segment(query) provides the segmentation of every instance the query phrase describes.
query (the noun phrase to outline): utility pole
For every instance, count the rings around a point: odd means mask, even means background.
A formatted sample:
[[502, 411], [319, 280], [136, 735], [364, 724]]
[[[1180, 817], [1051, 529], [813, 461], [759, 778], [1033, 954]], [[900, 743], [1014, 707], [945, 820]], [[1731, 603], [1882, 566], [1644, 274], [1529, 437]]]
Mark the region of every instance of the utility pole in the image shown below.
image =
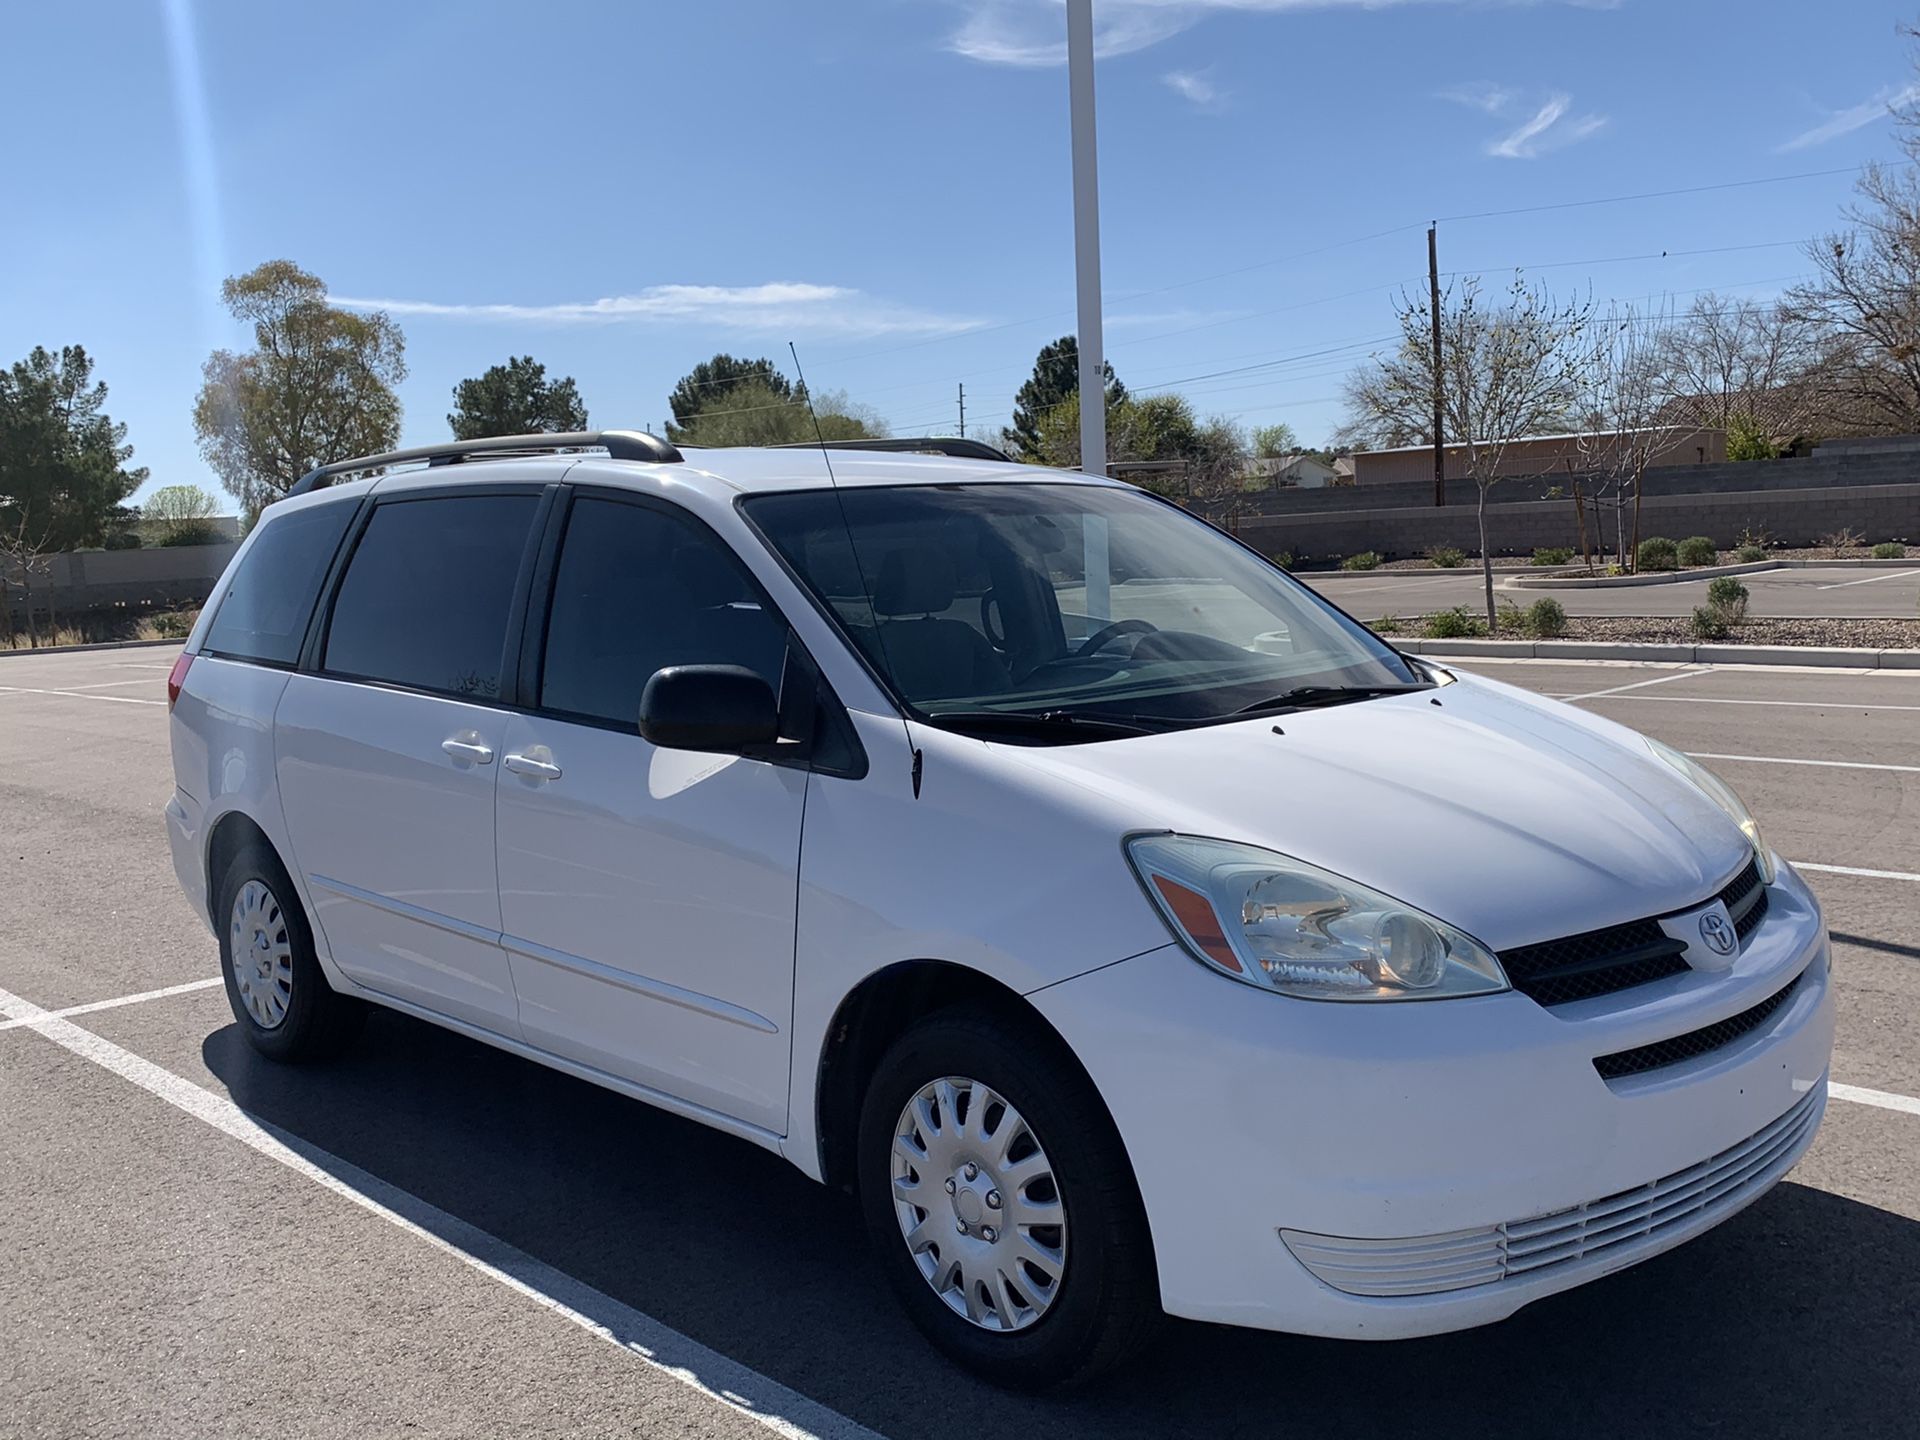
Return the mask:
[[959, 381], [958, 388], [959, 428], [957, 434], [964, 439], [966, 434], [965, 421], [965, 406], [964, 383]]
[[1433, 455], [1434, 459], [1435, 507], [1444, 507], [1446, 503], [1445, 484], [1443, 361], [1437, 257], [1437, 222], [1428, 229], [1428, 244], [1433, 385]]
[[1081, 471], [1104, 477], [1107, 460], [1096, 147], [1092, 0], [1067, 0], [1068, 54], [1073, 203], [1076, 255]]

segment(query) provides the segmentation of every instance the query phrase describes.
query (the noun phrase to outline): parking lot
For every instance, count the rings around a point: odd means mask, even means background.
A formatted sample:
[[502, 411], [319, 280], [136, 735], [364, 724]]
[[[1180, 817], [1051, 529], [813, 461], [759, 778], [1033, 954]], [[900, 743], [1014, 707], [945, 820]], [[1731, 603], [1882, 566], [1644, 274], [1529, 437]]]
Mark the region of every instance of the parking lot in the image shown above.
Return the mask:
[[[1742, 791], [1780, 851], [1801, 866], [1829, 909], [1840, 999], [1834, 1099], [1818, 1142], [1785, 1184], [1719, 1230], [1669, 1255], [1468, 1334], [1372, 1347], [1171, 1323], [1159, 1347], [1124, 1377], [1069, 1399], [1034, 1401], [980, 1386], [937, 1359], [898, 1312], [871, 1262], [851, 1199], [815, 1186], [774, 1155], [412, 1020], [381, 1012], [349, 1056], [323, 1069], [280, 1069], [245, 1047], [218, 984], [215, 943], [175, 888], [159, 814], [171, 787], [162, 687], [172, 648], [0, 658], [0, 1433], [25, 1436], [406, 1435], [889, 1436], [1334, 1436], [1913, 1435], [1920, 1405], [1920, 889], [1920, 674], [1602, 663], [1473, 662], [1490, 676], [1584, 705], [1702, 757]], [[1920, 572], [1797, 570], [1747, 578], [1760, 614], [1823, 582], [1819, 605], [1913, 604]], [[1412, 581], [1342, 576], [1325, 591], [1363, 616], [1471, 601], [1472, 573]], [[1556, 591], [1571, 612], [1594, 603], [1683, 607], [1694, 584], [1618, 592]], [[1465, 586], [1459, 599], [1415, 599], [1421, 585]]]
[[[1912, 618], [1920, 615], [1920, 561], [1910, 566], [1831, 565], [1752, 572], [1739, 577], [1750, 593], [1749, 612], [1757, 617]], [[1385, 571], [1303, 574], [1300, 578], [1359, 619], [1373, 620], [1385, 615], [1413, 615], [1458, 605], [1481, 610], [1484, 606], [1483, 578], [1477, 569]], [[1647, 617], [1687, 616], [1707, 599], [1708, 579], [1611, 588], [1525, 587], [1506, 585], [1513, 576], [1496, 574], [1496, 596], [1523, 605], [1549, 594], [1571, 615]]]

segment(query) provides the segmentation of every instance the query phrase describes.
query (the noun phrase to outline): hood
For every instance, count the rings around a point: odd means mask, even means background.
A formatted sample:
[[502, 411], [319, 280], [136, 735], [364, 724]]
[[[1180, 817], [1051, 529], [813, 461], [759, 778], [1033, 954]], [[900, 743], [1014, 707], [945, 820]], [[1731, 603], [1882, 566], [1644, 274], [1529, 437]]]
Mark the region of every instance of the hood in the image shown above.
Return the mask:
[[1122, 741], [1017, 751], [1057, 780], [1089, 788], [1133, 830], [1169, 830], [1261, 845], [1349, 877], [1461, 927], [1498, 950], [1689, 907], [1707, 900], [1740, 870], [1752, 852], [1730, 818], [1623, 726], [1494, 682], [1464, 678], [1441, 689]]

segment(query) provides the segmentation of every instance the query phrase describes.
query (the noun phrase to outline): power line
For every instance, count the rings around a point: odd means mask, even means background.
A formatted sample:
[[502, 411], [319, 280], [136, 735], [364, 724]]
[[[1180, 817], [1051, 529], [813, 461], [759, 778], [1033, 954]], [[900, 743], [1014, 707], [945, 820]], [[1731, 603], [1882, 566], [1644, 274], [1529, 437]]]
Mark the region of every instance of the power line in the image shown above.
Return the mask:
[[1859, 165], [1823, 170], [1638, 193], [1437, 217], [1436, 223], [1449, 223], [1555, 211], [1559, 210], [1698, 194], [1858, 173]]

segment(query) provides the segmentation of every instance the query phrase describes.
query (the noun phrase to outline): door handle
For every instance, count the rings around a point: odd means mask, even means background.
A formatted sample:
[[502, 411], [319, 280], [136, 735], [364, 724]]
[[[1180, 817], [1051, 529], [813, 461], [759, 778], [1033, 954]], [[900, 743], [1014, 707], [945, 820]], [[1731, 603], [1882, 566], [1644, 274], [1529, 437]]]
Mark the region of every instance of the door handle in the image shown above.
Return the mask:
[[532, 747], [527, 751], [506, 754], [503, 761], [505, 768], [517, 774], [541, 781], [557, 780], [562, 774], [561, 767], [551, 761], [551, 752], [544, 747]]
[[441, 745], [443, 752], [456, 760], [463, 760], [480, 765], [490, 764], [494, 757], [493, 749], [480, 741], [476, 733], [470, 731], [445, 739]]

